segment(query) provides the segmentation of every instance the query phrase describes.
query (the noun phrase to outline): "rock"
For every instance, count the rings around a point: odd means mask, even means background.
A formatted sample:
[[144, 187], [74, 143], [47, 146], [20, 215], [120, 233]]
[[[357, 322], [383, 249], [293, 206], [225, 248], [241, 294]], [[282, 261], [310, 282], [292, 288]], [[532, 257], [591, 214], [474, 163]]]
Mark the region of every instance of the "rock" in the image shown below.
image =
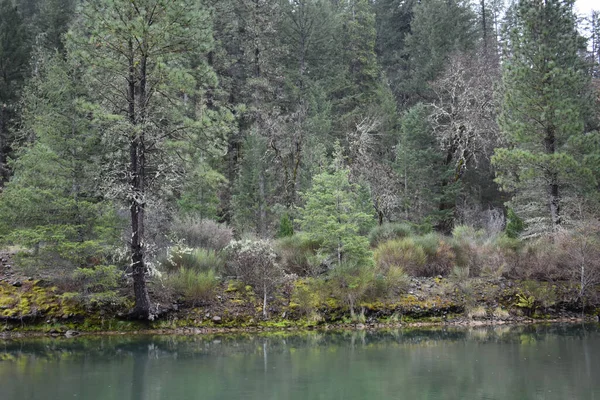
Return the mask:
[[6, 266], [5, 264], [5, 268], [7, 269], [11, 269], [12, 267], [12, 266], [7, 264]]
[[22, 282], [17, 280], [18, 281], [14, 281], [11, 285], [14, 287], [20, 287], [22, 286]]
[[214, 316], [213, 318], [212, 316], [212, 321], [216, 323], [220, 323], [222, 319], [220, 319], [222, 318], [218, 316]]
[[72, 330], [67, 330], [65, 333], [65, 337], [71, 337], [78, 336], [80, 333], [78, 331]]

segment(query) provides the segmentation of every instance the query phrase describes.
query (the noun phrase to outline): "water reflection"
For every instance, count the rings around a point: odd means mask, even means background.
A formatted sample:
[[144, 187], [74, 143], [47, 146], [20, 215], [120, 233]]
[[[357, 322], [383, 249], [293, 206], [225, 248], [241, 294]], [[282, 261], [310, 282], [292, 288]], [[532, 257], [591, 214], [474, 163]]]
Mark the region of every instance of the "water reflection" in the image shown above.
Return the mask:
[[463, 329], [451, 328], [394, 330], [390, 331], [254, 335], [170, 336], [143, 337], [138, 336], [83, 337], [72, 339], [27, 339], [0, 341], [0, 386], [3, 399], [64, 399], [68, 398], [153, 400], [159, 399], [455, 399], [594, 399], [600, 392], [600, 384], [595, 376], [600, 369], [600, 331], [597, 325], [552, 325], [539, 326]]

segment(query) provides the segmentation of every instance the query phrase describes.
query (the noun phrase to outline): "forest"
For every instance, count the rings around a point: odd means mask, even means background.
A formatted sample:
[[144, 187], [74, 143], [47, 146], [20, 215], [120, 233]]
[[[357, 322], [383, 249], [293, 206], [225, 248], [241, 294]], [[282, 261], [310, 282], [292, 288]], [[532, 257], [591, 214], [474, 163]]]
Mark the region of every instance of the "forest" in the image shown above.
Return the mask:
[[[369, 311], [398, 300], [419, 301], [420, 278], [446, 283], [459, 308], [473, 315], [541, 314], [568, 302], [573, 309], [598, 312], [600, 271], [600, 12], [578, 16], [570, 0], [0, 0], [0, 250], [12, 271], [0, 283], [0, 314], [4, 319], [45, 314], [9, 291], [42, 288], [73, 309], [106, 310], [135, 319], [156, 319], [180, 307], [239, 306], [256, 319], [301, 317], [318, 322], [328, 318], [323, 309], [339, 309], [347, 320], [364, 321]], [[504, 300], [479, 305], [477, 284], [503, 285], [507, 280], [518, 282]], [[228, 307], [208, 322], [220, 323]]]

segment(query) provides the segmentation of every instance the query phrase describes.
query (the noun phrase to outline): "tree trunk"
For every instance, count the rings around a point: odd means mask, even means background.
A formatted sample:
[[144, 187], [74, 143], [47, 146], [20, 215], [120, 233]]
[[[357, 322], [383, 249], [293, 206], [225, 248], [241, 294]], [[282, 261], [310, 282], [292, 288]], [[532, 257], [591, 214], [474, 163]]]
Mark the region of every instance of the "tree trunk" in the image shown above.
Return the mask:
[[7, 124], [8, 114], [5, 104], [0, 104], [0, 191], [8, 180], [7, 154], [8, 146], [8, 139]]
[[[554, 170], [546, 173], [547, 185], [547, 191], [548, 201], [552, 225], [553, 229], [557, 228], [561, 223], [561, 216], [560, 199], [558, 179], [558, 174]], [[554, 154], [556, 150], [556, 144], [555, 131], [554, 127], [551, 126], [546, 129], [546, 136], [544, 139], [545, 150], [546, 154]]]
[[261, 170], [259, 174], [259, 230], [259, 234], [261, 238], [266, 238], [267, 234], [266, 209], [266, 201], [265, 180], [265, 176], [261, 166]]
[[263, 315], [266, 320], [267, 317], [267, 290], [266, 283], [264, 283], [263, 286]]
[[131, 124], [130, 149], [130, 210], [132, 235], [131, 240], [132, 274], [134, 287], [135, 305], [130, 315], [135, 318], [146, 319], [150, 317], [150, 301], [146, 281], [146, 266], [144, 260], [144, 233], [145, 211], [145, 148], [143, 124], [145, 116], [146, 78], [146, 60], [143, 56], [139, 63], [139, 77], [136, 76], [135, 61], [133, 54], [133, 45], [130, 41], [129, 45], [130, 51], [128, 85], [128, 116]]

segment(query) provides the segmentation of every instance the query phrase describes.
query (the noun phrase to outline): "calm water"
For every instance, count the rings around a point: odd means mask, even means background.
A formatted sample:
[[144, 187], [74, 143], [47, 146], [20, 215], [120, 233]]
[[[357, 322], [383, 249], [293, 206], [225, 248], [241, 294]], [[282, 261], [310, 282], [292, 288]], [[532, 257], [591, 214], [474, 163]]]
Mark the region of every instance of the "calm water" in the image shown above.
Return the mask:
[[341, 399], [345, 400], [428, 399], [561, 399], [600, 399], [600, 329], [598, 325], [581, 326], [520, 327], [488, 329], [407, 330], [371, 333], [353, 332], [333, 334], [315, 333], [291, 336], [280, 335], [237, 337], [230, 336], [190, 337], [173, 336], [151, 337], [115, 337], [0, 341], [0, 400], [42, 399], [47, 400], [83, 399], [90, 400], [218, 399], [283, 400]]

